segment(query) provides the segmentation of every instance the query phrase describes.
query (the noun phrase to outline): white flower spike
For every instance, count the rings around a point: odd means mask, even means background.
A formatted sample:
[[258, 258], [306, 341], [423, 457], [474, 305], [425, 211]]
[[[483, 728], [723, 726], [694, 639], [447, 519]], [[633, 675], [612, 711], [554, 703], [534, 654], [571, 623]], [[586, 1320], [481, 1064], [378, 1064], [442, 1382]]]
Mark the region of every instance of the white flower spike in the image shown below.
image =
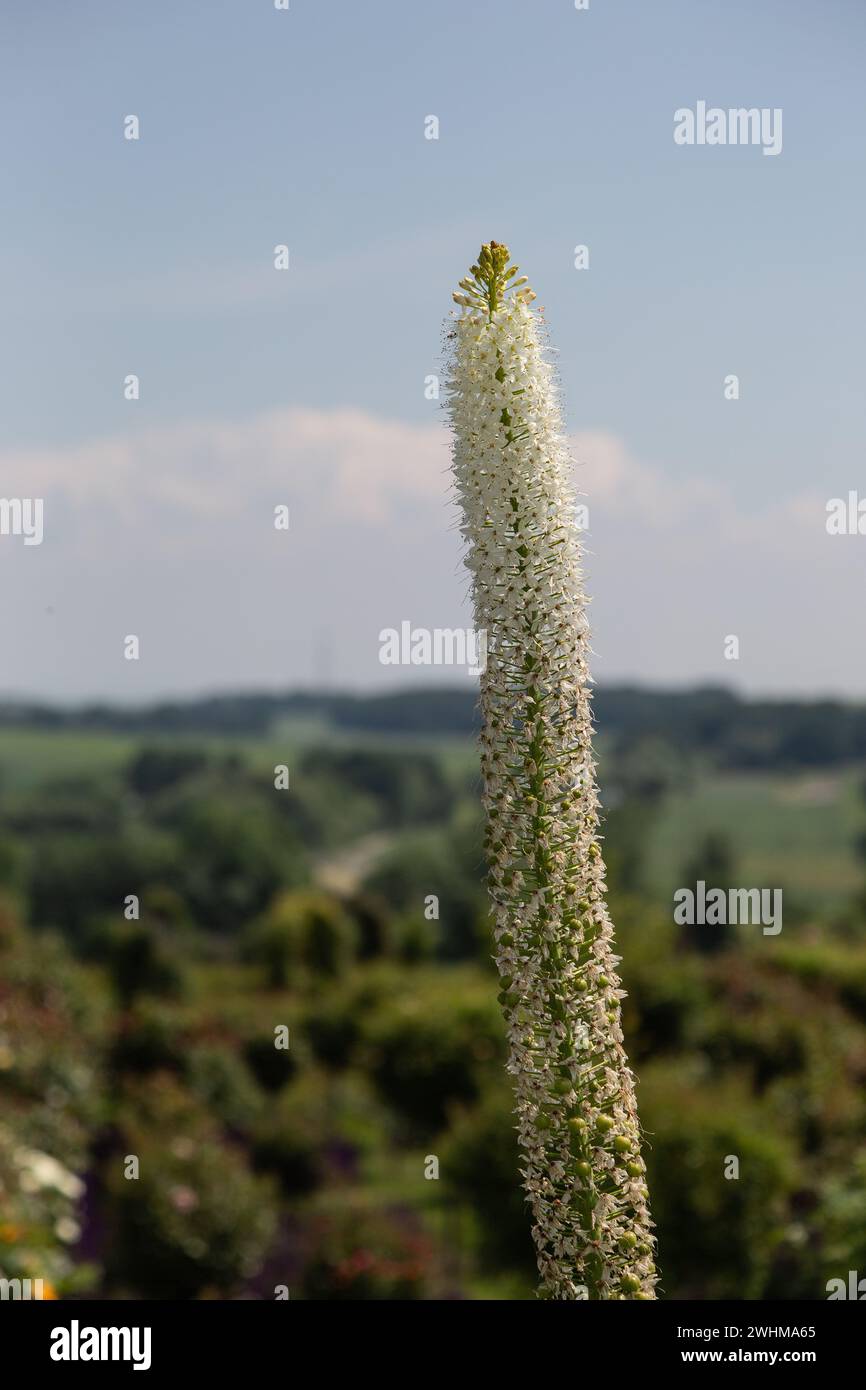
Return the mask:
[[505, 1013], [525, 1190], [533, 1219], [542, 1297], [561, 1300], [655, 1298], [654, 1246], [632, 1073], [624, 1050], [620, 1016], [621, 997], [598, 833], [599, 820], [587, 660], [588, 629], [568, 453], [550, 364], [545, 357], [539, 314], [529, 307], [535, 297], [502, 245], [490, 241], [453, 297], [463, 311], [452, 326], [447, 401], [454, 434], [453, 463], [474, 600], [476, 629], [487, 631], [487, 664], [481, 678], [481, 758], [486, 816], [486, 844], [501, 1002]]

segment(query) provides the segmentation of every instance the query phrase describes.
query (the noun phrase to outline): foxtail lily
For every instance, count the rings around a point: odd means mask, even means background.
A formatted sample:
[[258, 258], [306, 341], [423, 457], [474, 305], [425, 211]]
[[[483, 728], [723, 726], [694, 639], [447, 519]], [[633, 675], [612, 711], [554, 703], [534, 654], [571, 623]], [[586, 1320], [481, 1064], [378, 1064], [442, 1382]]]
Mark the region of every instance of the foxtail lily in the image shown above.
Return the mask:
[[535, 296], [501, 244], [488, 243], [453, 297], [462, 310], [449, 328], [448, 408], [453, 430], [453, 463], [477, 628], [486, 632], [487, 662], [481, 676], [481, 756], [488, 870], [501, 1003], [505, 1014], [524, 1186], [532, 1215], [542, 1297], [563, 1300], [654, 1298], [654, 1247], [634, 1086], [623, 1042], [620, 987], [599, 837], [599, 813], [587, 660], [588, 632], [570, 460]]

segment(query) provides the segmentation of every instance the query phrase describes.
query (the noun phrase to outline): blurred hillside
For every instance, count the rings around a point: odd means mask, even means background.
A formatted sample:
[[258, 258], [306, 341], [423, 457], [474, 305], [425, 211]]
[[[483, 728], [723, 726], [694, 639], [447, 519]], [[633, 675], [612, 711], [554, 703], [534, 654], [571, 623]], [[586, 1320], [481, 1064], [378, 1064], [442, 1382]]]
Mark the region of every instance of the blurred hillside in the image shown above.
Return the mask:
[[[324, 695], [236, 696], [134, 710], [4, 706], [0, 712], [0, 1277], [44, 1277], [59, 1297], [268, 1297], [282, 1284], [298, 1299], [532, 1297], [534, 1261], [520, 1195], [484, 891], [473, 693], [441, 690], [378, 697]], [[825, 1298], [825, 1281], [866, 1265], [866, 798], [866, 708], [825, 703], [747, 703], [720, 689], [676, 694], [610, 689], [596, 695], [607, 858], [625, 981], [627, 1041], [638, 1078], [665, 1294], [683, 1298]], [[714, 885], [783, 888], [785, 929], [775, 938], [748, 926], [717, 932], [673, 926], [672, 892], [701, 878]], [[289, 788], [274, 785], [277, 768], [288, 769]]]

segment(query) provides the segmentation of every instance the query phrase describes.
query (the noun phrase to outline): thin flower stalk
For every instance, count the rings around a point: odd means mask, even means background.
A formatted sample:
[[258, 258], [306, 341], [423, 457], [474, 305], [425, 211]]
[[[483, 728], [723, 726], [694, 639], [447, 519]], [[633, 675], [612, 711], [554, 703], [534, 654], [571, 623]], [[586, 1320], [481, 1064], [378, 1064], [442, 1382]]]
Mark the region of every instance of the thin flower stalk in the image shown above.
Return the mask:
[[599, 806], [593, 750], [586, 608], [568, 449], [534, 295], [501, 244], [490, 242], [454, 296], [462, 311], [449, 329], [448, 407], [453, 430], [453, 464], [477, 628], [487, 634], [487, 660], [481, 676], [481, 759], [495, 953], [508, 1038], [508, 1069], [513, 1079], [522, 1178], [531, 1211], [542, 1297], [565, 1300], [655, 1298], [654, 1245], [633, 1079], [623, 1044], [620, 987], [599, 837]]

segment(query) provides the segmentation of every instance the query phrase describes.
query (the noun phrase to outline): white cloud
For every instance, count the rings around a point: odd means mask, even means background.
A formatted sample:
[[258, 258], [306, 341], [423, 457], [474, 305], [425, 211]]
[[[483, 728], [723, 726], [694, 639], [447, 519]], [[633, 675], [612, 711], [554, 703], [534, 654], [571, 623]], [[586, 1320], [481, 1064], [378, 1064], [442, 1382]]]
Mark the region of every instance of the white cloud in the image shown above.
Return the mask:
[[[0, 495], [45, 497], [45, 543], [25, 550], [13, 537], [0, 538], [0, 644], [7, 655], [4, 688], [60, 696], [106, 695], [145, 698], [156, 692], [265, 684], [285, 686], [317, 675], [315, 651], [328, 649], [328, 673], [337, 683], [375, 685], [414, 674], [379, 667], [377, 632], [404, 619], [431, 626], [456, 626], [469, 618], [449, 474], [448, 435], [441, 422], [409, 425], [353, 409], [284, 409], [236, 422], [186, 422], [58, 449], [19, 450], [0, 455]], [[728, 681], [751, 689], [861, 691], [866, 680], [862, 648], [849, 634], [852, 595], [862, 591], [866, 538], [829, 538], [824, 529], [825, 499], [815, 492], [790, 494], [760, 508], [721, 481], [673, 477], [660, 466], [634, 457], [622, 439], [608, 430], [587, 430], [572, 436], [577, 483], [590, 508], [587, 562], [599, 680]], [[118, 658], [120, 635], [141, 632], [143, 658], [135, 669]], [[284, 502], [292, 511], [290, 535], [274, 533], [272, 508]], [[731, 632], [741, 637], [741, 661], [723, 661], [723, 638]]]
[[138, 431], [65, 449], [20, 450], [0, 455], [0, 476], [5, 495], [56, 497], [131, 519], [136, 507], [159, 507], [205, 520], [260, 506], [261, 502], [302, 500], [317, 512], [328, 511], [336, 518], [384, 524], [414, 501], [443, 497], [448, 491], [448, 444], [440, 425], [410, 425], [377, 418], [354, 408], [329, 411], [286, 409], [268, 412], [239, 423], [186, 423]]

